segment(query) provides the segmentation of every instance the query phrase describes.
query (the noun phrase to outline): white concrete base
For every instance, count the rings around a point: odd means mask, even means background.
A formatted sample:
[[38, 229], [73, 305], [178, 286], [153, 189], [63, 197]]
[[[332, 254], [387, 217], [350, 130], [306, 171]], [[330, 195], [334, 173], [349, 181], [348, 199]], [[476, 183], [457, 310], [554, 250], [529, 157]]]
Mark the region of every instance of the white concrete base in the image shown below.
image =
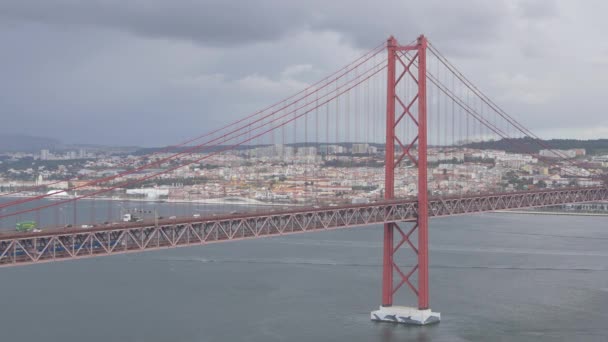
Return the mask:
[[378, 310], [371, 312], [371, 320], [376, 321], [399, 323], [418, 325], [425, 325], [440, 322], [440, 313], [433, 312], [429, 309], [424, 310], [420, 310], [416, 308], [399, 306], [383, 307], [382, 305]]

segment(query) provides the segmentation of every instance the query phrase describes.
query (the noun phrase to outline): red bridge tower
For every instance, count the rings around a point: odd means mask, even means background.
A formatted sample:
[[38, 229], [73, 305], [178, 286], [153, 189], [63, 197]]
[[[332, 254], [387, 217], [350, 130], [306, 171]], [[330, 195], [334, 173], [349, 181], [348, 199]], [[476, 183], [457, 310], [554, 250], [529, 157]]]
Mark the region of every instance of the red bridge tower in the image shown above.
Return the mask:
[[[385, 199], [393, 199], [395, 188], [395, 168], [406, 157], [411, 160], [418, 170], [418, 215], [415, 222], [387, 223], [384, 227], [382, 294], [382, 306], [371, 314], [371, 320], [422, 325], [439, 322], [441, 314], [432, 312], [429, 308], [428, 241], [428, 198], [427, 175], [427, 110], [426, 87], [426, 60], [427, 40], [422, 34], [413, 45], [400, 46], [394, 36], [389, 38], [387, 44], [388, 55], [387, 80], [385, 180]], [[406, 243], [417, 255], [417, 264], [405, 274], [394, 260], [395, 252]], [[393, 296], [403, 285], [407, 285], [418, 298], [418, 307], [393, 306]], [[405, 82], [407, 77], [411, 77], [417, 86], [417, 93], [408, 96], [412, 98], [403, 98], [409, 94], [398, 94], [397, 90], [400, 82]], [[417, 135], [413, 137], [399, 137], [396, 128], [400, 125], [414, 125], [417, 129]], [[415, 246], [410, 238], [416, 231], [419, 242]], [[409, 280], [417, 273], [417, 286]], [[395, 231], [399, 234], [399, 242], [395, 243]], [[417, 111], [412, 110], [417, 102]], [[406, 56], [413, 53], [413, 58]], [[397, 145], [398, 151], [394, 150]], [[407, 224], [409, 229], [405, 229]]]

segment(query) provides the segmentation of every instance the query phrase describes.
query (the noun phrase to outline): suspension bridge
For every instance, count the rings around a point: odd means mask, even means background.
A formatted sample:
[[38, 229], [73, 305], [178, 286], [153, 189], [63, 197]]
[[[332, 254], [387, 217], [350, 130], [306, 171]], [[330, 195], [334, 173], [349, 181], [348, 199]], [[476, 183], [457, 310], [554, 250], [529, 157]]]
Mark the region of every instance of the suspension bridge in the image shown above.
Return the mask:
[[[5, 201], [0, 203], [0, 226], [26, 219], [35, 221], [41, 231], [9, 232], [8, 226], [0, 236], [0, 266], [16, 266], [231, 241], [381, 224], [384, 228], [381, 307], [370, 314], [372, 320], [417, 324], [428, 324], [440, 321], [440, 314], [430, 310], [429, 291], [429, 219], [435, 217], [608, 200], [608, 188], [594, 174], [556, 149], [552, 158], [541, 157], [536, 150], [552, 148], [485, 95], [434, 46], [423, 35], [403, 46], [393, 36], [340, 69], [303, 90], [272, 105], [215, 130], [144, 156], [125, 159], [118, 172], [96, 169], [94, 173], [20, 189], [0, 195]], [[250, 199], [255, 192], [281, 193], [297, 205], [274, 207], [249, 204], [232, 213], [225, 209], [211, 215], [175, 215], [125, 222], [117, 218], [108, 199], [124, 190], [166, 179], [176, 179], [184, 169], [206, 175], [205, 166], [227, 165], [229, 170], [217, 176], [223, 192], [229, 187]], [[539, 170], [556, 175], [563, 183], [518, 190], [504, 183], [505, 174], [525, 171], [532, 175], [543, 174]], [[417, 299], [416, 307], [395, 306], [393, 300], [398, 291], [408, 288]], [[404, 271], [399, 258], [403, 249], [409, 249], [416, 260], [414, 267]], [[188, 194], [188, 200], [213, 197], [208, 185]], [[348, 186], [376, 190], [356, 192], [366, 201], [354, 201], [348, 192]], [[490, 149], [497, 140], [506, 145], [511, 153]], [[72, 210], [72, 217], [61, 224], [58, 212]], [[372, 155], [382, 155], [383, 163], [376, 163]], [[80, 214], [84, 207], [90, 214], [89, 219]], [[343, 151], [345, 146], [352, 148], [350, 154]]]

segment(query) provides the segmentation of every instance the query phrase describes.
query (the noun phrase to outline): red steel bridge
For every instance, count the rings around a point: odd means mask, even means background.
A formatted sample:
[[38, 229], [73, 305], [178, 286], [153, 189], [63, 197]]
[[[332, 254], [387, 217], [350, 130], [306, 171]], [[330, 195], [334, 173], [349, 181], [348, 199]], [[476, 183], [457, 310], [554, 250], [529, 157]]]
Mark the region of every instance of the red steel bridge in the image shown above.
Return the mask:
[[[598, 180], [598, 175], [557, 151], [552, 158], [542, 158], [536, 151], [551, 148], [486, 96], [421, 35], [411, 43], [401, 45], [392, 37], [339, 70], [303, 90], [268, 107], [213, 131], [141, 157], [126, 158], [121, 171], [109, 173], [96, 169], [96, 174], [49, 182], [0, 195], [0, 225], [27, 219], [36, 220], [43, 230], [35, 232], [6, 232], [0, 235], [0, 266], [15, 266], [273, 236], [382, 224], [384, 232], [381, 308], [370, 315], [373, 320], [419, 324], [438, 322], [440, 316], [429, 309], [429, 259], [428, 240], [429, 218], [435, 217], [608, 200], [608, 188]], [[181, 170], [222, 164], [231, 166], [235, 174], [224, 176], [224, 190], [232, 185], [242, 193], [253, 184], [267, 191], [291, 193], [298, 205], [282, 207], [251, 205], [230, 214], [228, 209], [210, 215], [183, 215], [123, 222], [116, 218], [108, 201], [116, 192], [176, 176]], [[543, 170], [559, 176], [560, 183], [517, 190], [504, 184], [505, 174], [513, 176], [524, 162], [531, 168]], [[334, 198], [324, 196], [342, 183], [363, 185], [380, 190], [361, 195], [367, 200], [357, 204], [341, 194]], [[393, 297], [400, 288], [409, 288], [417, 298], [416, 308], [393, 306]], [[400, 269], [397, 251], [409, 247], [417, 259], [416, 265], [408, 270]], [[277, 186], [276, 178], [260, 175], [266, 164], [289, 176], [283, 188]], [[494, 151], [488, 155], [489, 143], [500, 141], [512, 152]], [[377, 154], [378, 146], [383, 155], [383, 164], [375, 165], [370, 155]], [[71, 210], [74, 215], [61, 224], [57, 213]], [[88, 221], [78, 215], [83, 206], [92, 214]], [[351, 147], [352, 155], [341, 152], [345, 144]], [[335, 178], [331, 184], [322, 184], [329, 175]], [[105, 210], [108, 216], [101, 221], [98, 214]], [[246, 165], [239, 164], [239, 158], [246, 160]]]

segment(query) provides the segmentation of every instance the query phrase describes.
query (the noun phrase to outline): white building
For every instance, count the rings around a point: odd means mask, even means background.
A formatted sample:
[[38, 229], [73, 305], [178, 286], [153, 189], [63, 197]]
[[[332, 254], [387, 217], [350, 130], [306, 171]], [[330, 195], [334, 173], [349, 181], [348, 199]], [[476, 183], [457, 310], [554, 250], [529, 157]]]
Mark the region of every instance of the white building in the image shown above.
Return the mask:
[[169, 189], [163, 188], [165, 189], [155, 188], [141, 188], [137, 189], [128, 189], [126, 190], [126, 194], [133, 195], [144, 195], [146, 198], [151, 199], [157, 199], [161, 196], [168, 196], [169, 194]]
[[355, 154], [367, 154], [368, 152], [369, 144], [365, 143], [363, 144], [353, 144], [352, 147], [352, 153]]
[[312, 146], [307, 146], [305, 147], [301, 147], [297, 149], [297, 155], [300, 156], [315, 156], [317, 153], [317, 148]]
[[544, 157], [551, 158], [573, 158], [586, 155], [586, 150], [584, 149], [570, 149], [566, 150], [550, 149], [542, 149], [544, 150], [540, 150], [539, 154]]

